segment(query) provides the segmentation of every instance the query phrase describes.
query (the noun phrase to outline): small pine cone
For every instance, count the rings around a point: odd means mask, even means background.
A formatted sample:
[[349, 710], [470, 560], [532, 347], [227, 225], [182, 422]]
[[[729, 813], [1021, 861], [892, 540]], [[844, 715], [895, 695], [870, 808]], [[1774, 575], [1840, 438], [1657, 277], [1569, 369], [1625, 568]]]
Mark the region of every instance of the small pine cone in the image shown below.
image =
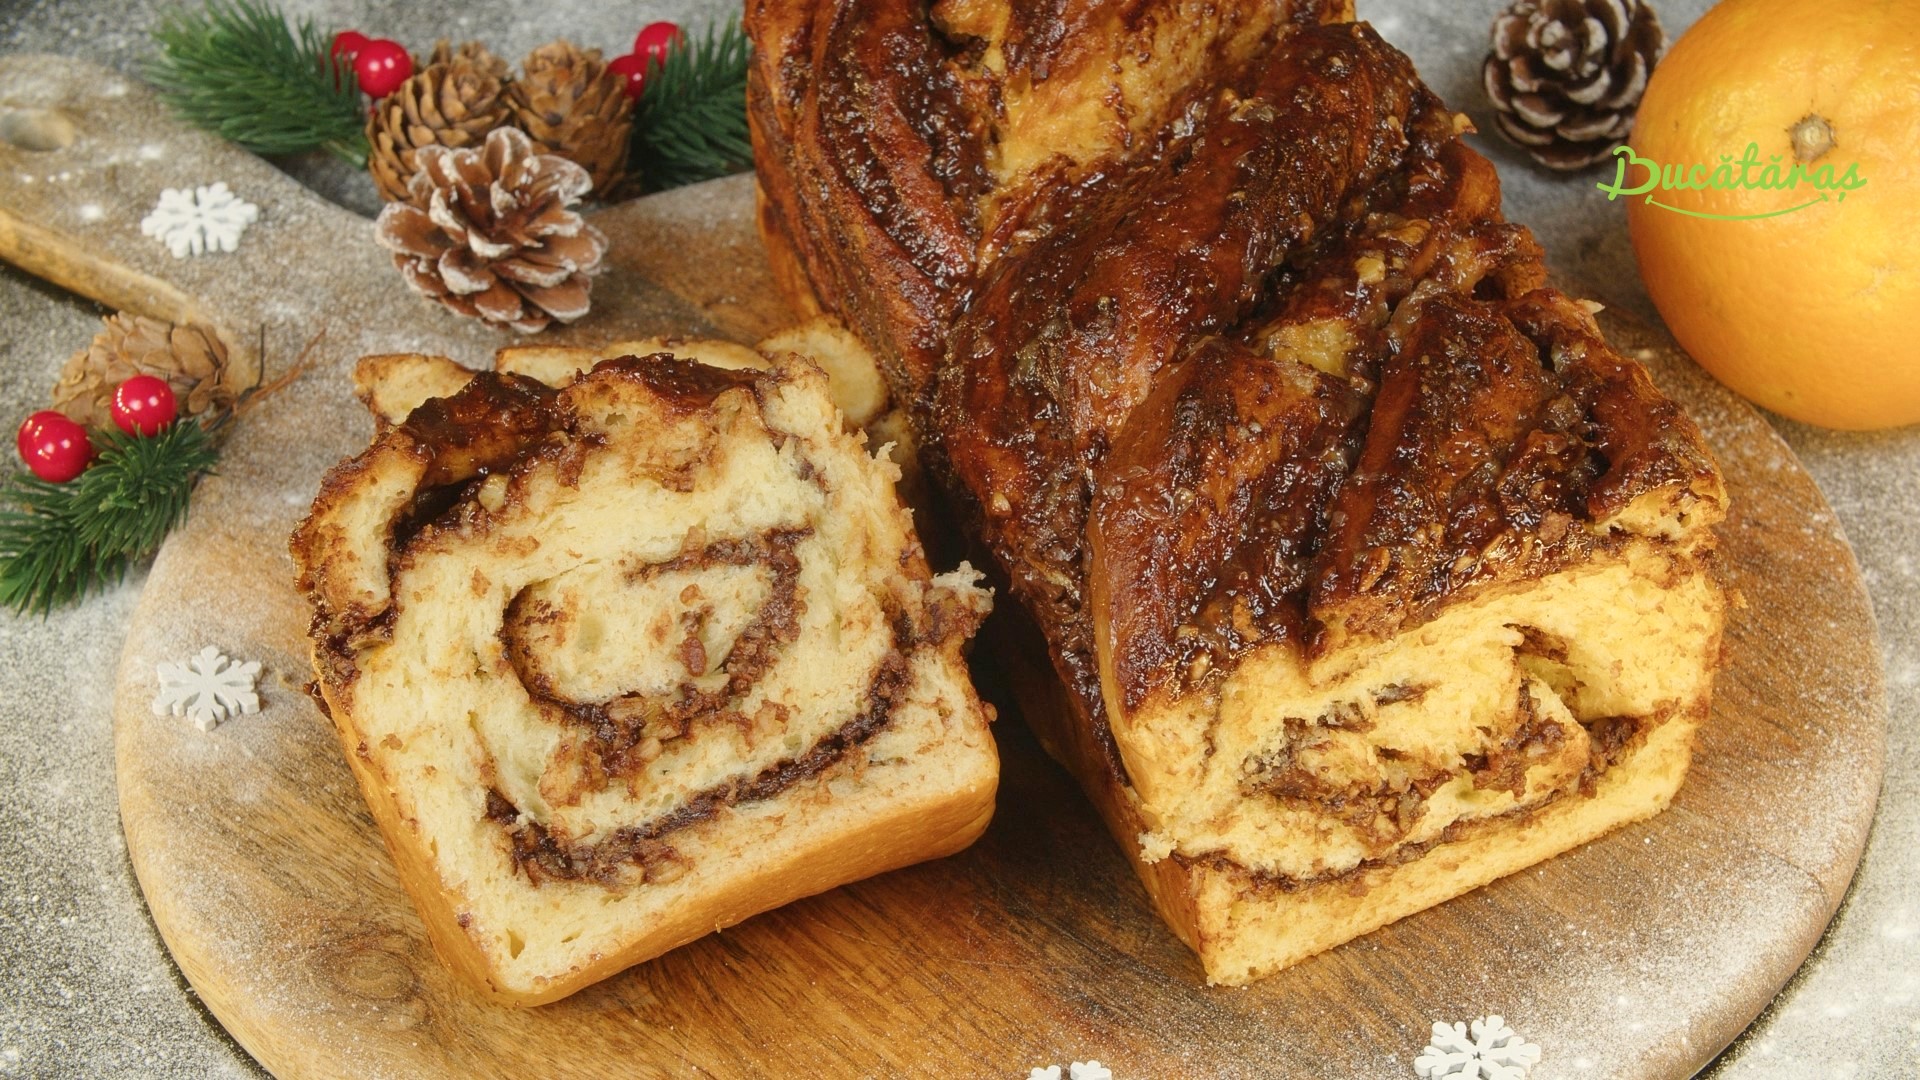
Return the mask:
[[1499, 130], [1541, 164], [1557, 170], [1578, 170], [1601, 160], [1626, 140], [1650, 74], [1665, 46], [1666, 36], [1652, 8], [1639, 0], [1517, 0], [1492, 23], [1490, 52], [1482, 68], [1486, 91], [1494, 106]]
[[489, 133], [482, 148], [422, 147], [406, 201], [388, 203], [376, 222], [376, 236], [414, 290], [462, 315], [530, 334], [556, 321], [571, 322], [589, 311], [591, 276], [601, 271], [607, 238], [570, 208], [591, 188], [585, 169], [556, 155], [541, 154], [528, 136], [513, 127], [500, 127]]
[[415, 70], [419, 71], [436, 64], [446, 64], [458, 59], [467, 61], [482, 69], [496, 78], [504, 85], [510, 81], [510, 69], [506, 62], [491, 52], [481, 41], [468, 41], [455, 48], [448, 39], [438, 39], [432, 53], [422, 62], [419, 58], [415, 58]]
[[604, 196], [624, 178], [633, 123], [633, 101], [626, 95], [624, 78], [607, 69], [598, 50], [578, 48], [563, 40], [537, 48], [522, 63], [522, 76], [512, 84], [507, 94], [516, 126], [527, 133], [545, 152], [558, 154], [581, 165], [591, 175], [594, 192]]
[[430, 64], [376, 104], [366, 130], [370, 147], [369, 170], [382, 197], [389, 201], [404, 200], [417, 167], [417, 151], [428, 146], [460, 148], [478, 145], [490, 132], [508, 122], [510, 114], [504, 95], [506, 84], [504, 63], [480, 49], [473, 55], [451, 55], [446, 61]]
[[163, 378], [174, 391], [182, 416], [218, 416], [231, 410], [246, 386], [237, 385], [238, 375], [230, 365], [226, 346], [212, 329], [196, 325], [176, 325], [143, 316], [119, 313], [103, 319], [104, 326], [88, 347], [69, 358], [53, 390], [53, 407], [84, 426], [106, 429], [112, 427], [111, 400], [120, 383], [139, 374]]

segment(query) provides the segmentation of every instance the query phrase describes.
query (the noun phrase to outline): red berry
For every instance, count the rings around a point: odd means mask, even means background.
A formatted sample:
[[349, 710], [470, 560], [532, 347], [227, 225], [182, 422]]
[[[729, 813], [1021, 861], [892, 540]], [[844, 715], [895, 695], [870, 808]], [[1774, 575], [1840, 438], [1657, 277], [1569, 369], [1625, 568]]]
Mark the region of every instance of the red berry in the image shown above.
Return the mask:
[[174, 393], [166, 381], [152, 375], [138, 375], [123, 381], [115, 390], [110, 407], [111, 416], [116, 425], [127, 434], [148, 437], [157, 433], [173, 421], [176, 415], [176, 401]]
[[93, 457], [93, 448], [83, 427], [56, 410], [42, 410], [31, 415], [22, 425], [17, 436], [17, 448], [33, 473], [41, 479], [53, 483], [64, 483], [80, 475]]
[[339, 87], [343, 74], [353, 70], [356, 56], [369, 39], [355, 30], [344, 30], [335, 35], [330, 50], [330, 65], [335, 87]]
[[31, 447], [39, 440], [42, 423], [48, 417], [56, 414], [57, 410], [41, 410], [29, 416], [19, 427], [16, 438], [16, 447], [19, 455], [24, 461], [31, 456]]
[[637, 34], [634, 43], [633, 54], [646, 61], [662, 63], [670, 51], [684, 42], [684, 35], [679, 26], [669, 21], [658, 21], [644, 26]]
[[338, 32], [333, 39], [329, 54], [336, 58], [344, 56], [349, 63], [371, 39], [357, 31], [349, 29]]
[[389, 39], [370, 39], [362, 45], [354, 58], [354, 66], [361, 90], [376, 99], [383, 98], [397, 89], [413, 75], [413, 60], [404, 47]]
[[648, 61], [638, 54], [627, 54], [616, 58], [608, 63], [607, 69], [625, 79], [625, 94], [632, 99], [638, 99], [643, 92], [647, 79]]

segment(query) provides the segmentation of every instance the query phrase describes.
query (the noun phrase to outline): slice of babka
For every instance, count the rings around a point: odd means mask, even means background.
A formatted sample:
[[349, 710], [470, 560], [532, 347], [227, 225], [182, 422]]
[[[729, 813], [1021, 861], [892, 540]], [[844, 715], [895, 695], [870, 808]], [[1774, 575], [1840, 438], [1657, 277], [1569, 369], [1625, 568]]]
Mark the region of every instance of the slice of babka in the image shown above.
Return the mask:
[[1698, 431], [1635, 364], [1608, 348], [1587, 307], [1546, 287], [1541, 255], [1527, 230], [1503, 220], [1494, 169], [1460, 139], [1470, 126], [1423, 86], [1407, 60], [1337, 2], [1065, 0], [1060, 3], [751, 0], [751, 101], [766, 240], [795, 302], [843, 314], [879, 353], [898, 399], [912, 404], [933, 469], [1045, 639], [1064, 692], [1029, 699], [1026, 719], [1097, 804], [1172, 928], [1197, 951], [1210, 981], [1243, 983], [1662, 809], [1680, 786], [1717, 667], [1724, 601], [1712, 574], [1713, 534], [1726, 494]]
[[647, 355], [599, 359], [570, 350], [507, 349], [494, 372], [474, 373], [439, 358], [389, 356], [362, 363], [358, 388], [384, 422], [369, 449], [330, 472], [291, 544], [302, 591], [313, 604], [312, 655], [318, 682], [360, 785], [440, 954], [476, 987], [505, 1002], [536, 1005], [789, 900], [963, 848], [982, 832], [993, 808], [998, 758], [960, 652], [988, 605], [970, 570], [932, 577], [893, 485], [899, 471], [849, 429], [821, 369], [791, 352], [710, 343], [650, 342]]

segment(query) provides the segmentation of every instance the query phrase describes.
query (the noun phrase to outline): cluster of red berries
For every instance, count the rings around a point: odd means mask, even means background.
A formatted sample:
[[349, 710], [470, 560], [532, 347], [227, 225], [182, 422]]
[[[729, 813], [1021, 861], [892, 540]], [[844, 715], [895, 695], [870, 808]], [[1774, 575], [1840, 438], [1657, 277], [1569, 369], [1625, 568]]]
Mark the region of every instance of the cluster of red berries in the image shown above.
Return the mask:
[[[31, 415], [21, 426], [16, 437], [16, 449], [36, 476], [51, 483], [65, 483], [80, 475], [92, 461], [95, 451], [85, 428], [57, 410], [41, 410]], [[167, 382], [155, 376], [139, 375], [122, 382], [116, 389], [109, 407], [113, 421], [125, 433], [142, 437], [152, 437], [174, 421], [177, 413], [176, 396]]]
[[[355, 30], [344, 30], [335, 35], [330, 53], [355, 72], [360, 89], [374, 99], [380, 99], [395, 91], [415, 74], [413, 60], [405, 47], [388, 38], [369, 38]], [[663, 63], [668, 53], [684, 40], [684, 32], [673, 22], [661, 21], [646, 25], [636, 35], [633, 51], [608, 62], [608, 69], [625, 78], [627, 96], [637, 99], [643, 90], [651, 67]]]
[[626, 78], [626, 95], [637, 100], [643, 91], [651, 68], [664, 63], [667, 55], [684, 41], [684, 35], [679, 26], [669, 21], [659, 21], [644, 26], [636, 36], [632, 52], [616, 58], [608, 63], [608, 69]]
[[370, 38], [354, 30], [343, 30], [334, 36], [330, 52], [335, 59], [354, 70], [360, 89], [375, 99], [383, 98], [397, 89], [413, 75], [413, 60], [406, 48], [393, 40], [384, 38]]

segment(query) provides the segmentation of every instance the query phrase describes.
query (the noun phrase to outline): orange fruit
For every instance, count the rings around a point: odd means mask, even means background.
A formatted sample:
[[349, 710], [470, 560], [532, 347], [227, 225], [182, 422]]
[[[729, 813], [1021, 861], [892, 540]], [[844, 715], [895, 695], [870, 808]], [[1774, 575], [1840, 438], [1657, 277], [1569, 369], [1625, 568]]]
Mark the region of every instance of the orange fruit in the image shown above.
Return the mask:
[[[1635, 155], [1660, 163], [1686, 191], [1660, 186], [1645, 194], [1629, 194], [1649, 173], [1630, 166], [1620, 182], [1634, 248], [1648, 292], [1680, 344], [1721, 381], [1758, 404], [1793, 418], [1835, 428], [1872, 429], [1920, 422], [1920, 0], [1722, 0], [1681, 37], [1655, 68], [1629, 142]], [[1794, 187], [1713, 186], [1717, 169], [1721, 180], [1786, 183], [1797, 163], [1802, 169]], [[1848, 166], [1863, 184], [1847, 189]]]

